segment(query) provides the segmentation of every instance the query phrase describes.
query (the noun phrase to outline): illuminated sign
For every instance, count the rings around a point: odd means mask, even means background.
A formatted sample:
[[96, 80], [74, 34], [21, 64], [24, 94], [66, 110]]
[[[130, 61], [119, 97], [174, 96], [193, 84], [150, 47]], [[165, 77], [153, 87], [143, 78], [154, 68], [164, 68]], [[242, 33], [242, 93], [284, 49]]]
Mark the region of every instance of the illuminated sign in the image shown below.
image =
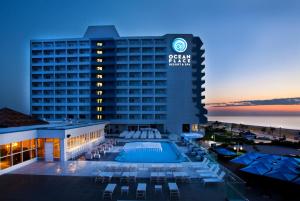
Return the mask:
[[172, 42], [172, 49], [178, 54], [169, 54], [169, 58], [168, 56], [169, 62], [169, 66], [190, 66], [191, 64], [191, 55], [189, 54], [183, 54], [187, 49], [188, 48], [188, 44], [186, 40], [182, 38], [175, 38]]
[[172, 46], [173, 50], [179, 53], [183, 53], [187, 48], [187, 44], [186, 40], [185, 40], [182, 38], [175, 38], [172, 43]]

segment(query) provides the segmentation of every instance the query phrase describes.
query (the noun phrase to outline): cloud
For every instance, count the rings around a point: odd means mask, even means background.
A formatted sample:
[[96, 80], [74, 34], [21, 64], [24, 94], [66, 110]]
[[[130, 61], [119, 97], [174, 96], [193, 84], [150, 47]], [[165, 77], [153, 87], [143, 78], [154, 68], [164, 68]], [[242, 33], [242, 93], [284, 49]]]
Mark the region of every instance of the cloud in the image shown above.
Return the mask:
[[249, 100], [232, 102], [222, 103], [213, 103], [205, 104], [212, 107], [224, 107], [243, 106], [250, 106], [269, 105], [300, 105], [300, 97], [295, 97], [297, 98], [282, 98], [276, 99], [258, 100]]

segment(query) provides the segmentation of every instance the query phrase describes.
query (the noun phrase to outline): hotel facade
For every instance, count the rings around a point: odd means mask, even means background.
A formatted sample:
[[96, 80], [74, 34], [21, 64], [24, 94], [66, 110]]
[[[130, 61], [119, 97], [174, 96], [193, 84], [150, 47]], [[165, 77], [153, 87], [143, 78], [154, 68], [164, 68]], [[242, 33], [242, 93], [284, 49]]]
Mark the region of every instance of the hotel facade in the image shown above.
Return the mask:
[[189, 34], [168, 34], [161, 36], [121, 37], [114, 26], [89, 26], [82, 38], [31, 40], [31, 115], [48, 121], [68, 119], [103, 120], [110, 122], [107, 128], [107, 132], [114, 133], [119, 133], [124, 130], [136, 130], [143, 127], [151, 127], [159, 129], [163, 133], [178, 133], [192, 131], [197, 131], [199, 125], [207, 122], [204, 100], [204, 63], [204, 52], [200, 38]]

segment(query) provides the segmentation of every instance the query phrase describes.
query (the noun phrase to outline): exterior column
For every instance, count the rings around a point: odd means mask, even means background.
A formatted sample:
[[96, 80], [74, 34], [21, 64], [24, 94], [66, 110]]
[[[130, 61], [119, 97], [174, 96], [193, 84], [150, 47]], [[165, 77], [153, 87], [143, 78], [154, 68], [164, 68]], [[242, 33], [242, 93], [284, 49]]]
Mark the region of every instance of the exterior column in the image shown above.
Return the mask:
[[67, 161], [66, 152], [66, 147], [67, 149], [66, 143], [66, 139], [64, 138], [62, 139], [60, 139], [60, 161]]

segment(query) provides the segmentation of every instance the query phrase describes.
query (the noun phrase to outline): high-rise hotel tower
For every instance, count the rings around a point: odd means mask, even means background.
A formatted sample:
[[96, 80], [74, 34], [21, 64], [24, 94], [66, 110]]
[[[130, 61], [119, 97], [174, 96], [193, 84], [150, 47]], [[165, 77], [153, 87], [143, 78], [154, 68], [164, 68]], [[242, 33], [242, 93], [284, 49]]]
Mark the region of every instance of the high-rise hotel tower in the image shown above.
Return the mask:
[[61, 120], [66, 118], [77, 119], [101, 119], [110, 121], [109, 132], [120, 132], [126, 129], [136, 129], [143, 127], [157, 127], [161, 132], [178, 133], [183, 131], [196, 130], [199, 124], [206, 123], [207, 119], [205, 115], [203, 88], [204, 52], [200, 38], [189, 34], [168, 34], [160, 36], [120, 37], [114, 26], [90, 26], [82, 38], [31, 40], [31, 114], [37, 117], [48, 120]]

